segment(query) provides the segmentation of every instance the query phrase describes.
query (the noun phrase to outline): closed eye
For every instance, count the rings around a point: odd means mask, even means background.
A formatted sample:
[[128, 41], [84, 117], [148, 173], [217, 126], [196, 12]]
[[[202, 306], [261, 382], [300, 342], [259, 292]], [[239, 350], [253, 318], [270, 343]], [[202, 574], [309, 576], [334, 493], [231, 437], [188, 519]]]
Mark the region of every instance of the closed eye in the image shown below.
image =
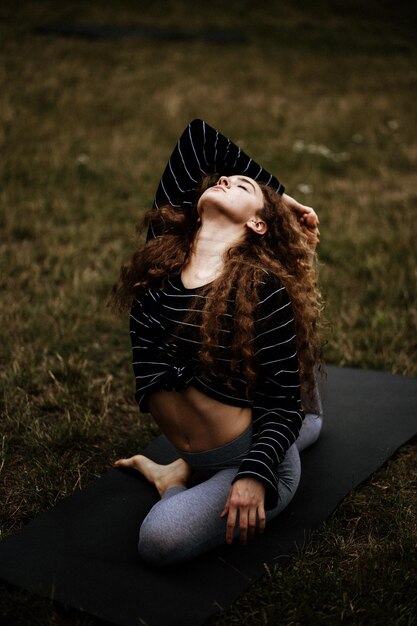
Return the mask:
[[247, 191], [248, 193], [249, 191], [249, 189], [242, 185], [239, 185], [237, 186]]

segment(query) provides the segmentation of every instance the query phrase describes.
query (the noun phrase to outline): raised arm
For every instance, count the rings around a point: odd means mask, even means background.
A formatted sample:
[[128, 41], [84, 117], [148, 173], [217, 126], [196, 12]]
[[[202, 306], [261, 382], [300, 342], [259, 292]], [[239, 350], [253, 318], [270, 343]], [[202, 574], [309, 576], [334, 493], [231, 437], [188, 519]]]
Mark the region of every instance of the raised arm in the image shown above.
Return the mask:
[[[199, 119], [194, 119], [186, 128], [180, 137], [169, 159], [157, 189], [153, 207], [158, 208], [166, 203], [174, 207], [191, 206], [196, 202], [196, 192], [205, 176], [216, 173], [224, 175], [243, 174], [256, 180], [270, 185], [280, 194], [284, 194], [284, 186], [271, 174], [251, 158], [237, 145], [205, 122]], [[149, 237], [153, 237], [157, 234], [150, 228]]]
[[[319, 239], [318, 225], [319, 221], [314, 209], [300, 203], [286, 193], [283, 184], [248, 155], [236, 144], [201, 119], [194, 119], [185, 129], [179, 139], [168, 161], [158, 186], [153, 206], [157, 208], [167, 203], [174, 207], [193, 206], [196, 199], [196, 192], [205, 176], [216, 173], [227, 176], [237, 174], [242, 174], [269, 185], [280, 194], [297, 217], [300, 223], [313, 238], [313, 242], [317, 243]], [[157, 235], [151, 224], [148, 233], [148, 239]]]
[[279, 181], [247, 155], [241, 148], [205, 122], [199, 119], [195, 119], [186, 128], [179, 139], [171, 155], [163, 174], [156, 193], [155, 202], [156, 208], [165, 202], [175, 206], [193, 203], [196, 191], [199, 187], [203, 178], [207, 175], [217, 173], [225, 175], [244, 174], [258, 181], [269, 184], [276, 189], [278, 193], [284, 193], [284, 187]]

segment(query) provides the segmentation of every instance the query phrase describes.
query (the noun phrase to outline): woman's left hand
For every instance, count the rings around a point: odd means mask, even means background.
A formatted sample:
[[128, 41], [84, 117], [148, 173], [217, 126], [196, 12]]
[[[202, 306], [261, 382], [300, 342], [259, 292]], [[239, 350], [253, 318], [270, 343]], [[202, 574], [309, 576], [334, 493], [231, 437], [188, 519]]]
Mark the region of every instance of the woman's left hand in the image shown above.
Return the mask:
[[264, 507], [265, 491], [264, 485], [259, 480], [248, 478], [243, 478], [236, 481], [231, 488], [224, 508], [221, 514], [221, 518], [227, 516], [226, 542], [230, 545], [233, 541], [234, 531], [238, 517], [239, 515], [239, 540], [241, 544], [245, 544], [254, 537], [257, 527], [260, 534], [265, 528], [265, 511]]
[[319, 223], [319, 219], [317, 214], [315, 210], [311, 207], [302, 204], [287, 194], [283, 193], [283, 199], [295, 214], [300, 224], [301, 225], [313, 230], [317, 228]]
[[287, 194], [283, 194], [283, 199], [296, 216], [299, 223], [307, 236], [310, 247], [313, 253], [320, 241], [320, 232], [318, 227], [319, 223], [319, 219], [317, 214], [313, 208], [300, 203]]

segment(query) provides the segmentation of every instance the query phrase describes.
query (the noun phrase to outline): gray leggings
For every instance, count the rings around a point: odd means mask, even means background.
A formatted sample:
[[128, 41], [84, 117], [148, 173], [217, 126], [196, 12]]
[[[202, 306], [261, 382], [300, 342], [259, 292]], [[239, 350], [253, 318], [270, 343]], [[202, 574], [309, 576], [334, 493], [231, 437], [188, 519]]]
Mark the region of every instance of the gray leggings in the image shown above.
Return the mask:
[[[142, 558], [152, 564], [162, 566], [189, 560], [210, 549], [225, 543], [226, 531], [226, 518], [220, 517], [230, 490], [232, 480], [236, 474], [241, 461], [249, 449], [252, 439], [252, 429], [250, 428], [240, 436], [225, 446], [202, 452], [190, 453], [178, 451], [180, 455], [186, 462], [205, 476], [205, 480], [192, 487], [175, 487], [166, 491], [159, 502], [154, 505], [140, 527], [138, 550]], [[299, 439], [289, 448], [283, 461], [279, 466], [278, 505], [265, 513], [267, 522], [277, 516], [289, 503], [294, 495], [299, 483], [301, 469], [300, 464], [299, 451], [312, 443], [318, 438], [322, 423], [321, 416], [306, 415]], [[235, 537], [239, 532], [239, 527], [235, 527]]]

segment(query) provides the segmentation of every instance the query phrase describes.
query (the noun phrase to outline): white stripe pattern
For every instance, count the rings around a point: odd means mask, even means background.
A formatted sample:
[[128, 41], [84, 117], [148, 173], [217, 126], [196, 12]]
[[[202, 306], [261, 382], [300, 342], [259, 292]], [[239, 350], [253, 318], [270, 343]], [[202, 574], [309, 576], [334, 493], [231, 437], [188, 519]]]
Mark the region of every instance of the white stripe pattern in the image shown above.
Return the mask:
[[[147, 290], [139, 300], [133, 303], [130, 324], [133, 351], [137, 350], [133, 365], [137, 384], [136, 398], [141, 410], [147, 410], [147, 399], [153, 391], [164, 386], [164, 380], [183, 362], [197, 366], [192, 374], [185, 377], [184, 384], [191, 384], [210, 396], [231, 405], [252, 407], [254, 433], [253, 444], [235, 479], [246, 476], [256, 477], [266, 485], [266, 508], [274, 507], [277, 499], [277, 466], [283, 459], [288, 448], [296, 440], [303, 416], [300, 410], [299, 377], [292, 310], [286, 291], [275, 279], [271, 282], [269, 278], [261, 290], [254, 347], [258, 364], [259, 379], [253, 403], [246, 396], [247, 383], [240, 370], [240, 363], [232, 381], [236, 391], [234, 395], [216, 373], [216, 367], [204, 380], [198, 373], [199, 326], [184, 321], [183, 315], [187, 313], [187, 302], [194, 299], [196, 306], [203, 306], [206, 297], [195, 290], [185, 290], [181, 282], [173, 278], [162, 291]], [[274, 176], [253, 160], [237, 145], [202, 120], [195, 119], [186, 128], [179, 139], [164, 171], [155, 196], [154, 205], [156, 209], [167, 203], [176, 208], [194, 206], [196, 201], [196, 192], [206, 174], [235, 175], [242, 174], [269, 185], [280, 194], [284, 194], [284, 187]], [[230, 342], [220, 347], [222, 355], [217, 362], [231, 362]], [[161, 236], [153, 222], [149, 224], [148, 239]], [[173, 312], [172, 319], [162, 314], [162, 307]], [[223, 329], [226, 340], [231, 331]], [[144, 385], [144, 377], [152, 380]], [[235, 304], [229, 300], [229, 307]], [[228, 312], [223, 319], [231, 316]]]
[[[267, 501], [270, 507], [277, 497], [278, 465], [298, 435], [303, 417], [300, 405], [299, 371], [291, 303], [286, 290], [275, 276], [269, 276], [260, 289], [260, 305], [256, 309], [254, 345], [259, 376], [253, 399], [247, 398], [247, 382], [241, 370], [241, 361], [231, 377], [233, 391], [219, 374], [219, 367], [215, 367], [203, 377], [199, 369], [198, 354], [201, 344], [199, 329], [199, 315], [190, 322], [183, 318], [194, 308], [201, 310], [208, 295], [200, 289], [185, 289], [179, 276], [171, 276], [160, 290], [149, 288], [133, 303], [130, 321], [132, 346], [134, 355], [133, 365], [136, 381], [136, 398], [142, 411], [147, 411], [148, 396], [157, 389], [181, 389], [176, 386], [184, 369], [182, 384], [194, 386], [203, 393], [225, 404], [252, 408], [253, 426], [253, 444], [241, 465], [235, 479], [256, 475], [266, 486]], [[230, 329], [222, 328], [225, 340], [218, 350], [217, 366], [232, 362]], [[221, 318], [225, 324], [232, 314], [234, 302], [231, 301], [227, 313]], [[270, 331], [265, 331], [270, 319], [274, 319], [274, 328]], [[169, 310], [170, 318], [163, 313]]]
[[[196, 200], [196, 191], [199, 187], [204, 176], [208, 174], [233, 175], [244, 174], [260, 182], [268, 184], [280, 194], [284, 194], [284, 187], [275, 177], [245, 153], [241, 148], [204, 121], [195, 118], [186, 128], [179, 139], [169, 159], [158, 186], [153, 207], [158, 208], [166, 204], [177, 207], [194, 205]], [[148, 238], [153, 238], [159, 235], [151, 222], [149, 227]]]

